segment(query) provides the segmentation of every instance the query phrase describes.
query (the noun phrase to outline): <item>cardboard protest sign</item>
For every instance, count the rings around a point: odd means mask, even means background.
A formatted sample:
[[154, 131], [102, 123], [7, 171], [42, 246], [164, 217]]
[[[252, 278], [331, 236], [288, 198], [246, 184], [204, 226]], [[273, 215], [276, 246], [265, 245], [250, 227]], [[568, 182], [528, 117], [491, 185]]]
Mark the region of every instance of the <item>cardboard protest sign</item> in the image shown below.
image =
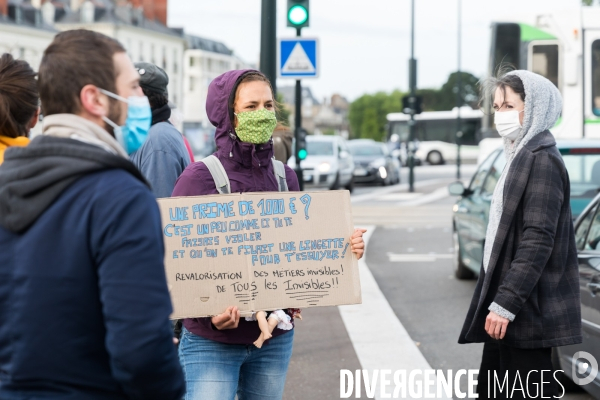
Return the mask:
[[270, 192], [171, 198], [159, 199], [165, 248], [165, 269], [174, 309], [172, 318], [200, 317], [220, 314], [229, 306], [237, 306], [243, 312], [361, 303], [360, 284], [356, 257], [350, 250], [350, 237], [354, 230], [348, 191], [325, 192]]

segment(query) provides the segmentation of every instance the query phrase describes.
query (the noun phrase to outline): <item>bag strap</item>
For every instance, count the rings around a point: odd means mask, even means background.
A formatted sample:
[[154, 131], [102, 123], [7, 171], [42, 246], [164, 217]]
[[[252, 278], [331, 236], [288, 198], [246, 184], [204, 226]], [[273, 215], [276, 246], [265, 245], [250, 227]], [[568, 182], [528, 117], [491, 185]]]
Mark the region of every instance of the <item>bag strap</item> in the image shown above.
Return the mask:
[[278, 192], [285, 192], [290, 191], [287, 184], [286, 177], [285, 168], [283, 163], [273, 158], [272, 162], [276, 179], [278, 183]]
[[218, 158], [214, 155], [210, 155], [200, 161], [206, 165], [215, 183], [216, 188], [219, 194], [231, 194], [230, 182], [228, 178], [227, 174], [222, 164]]
[[[206, 165], [215, 183], [216, 188], [219, 194], [227, 194], [231, 193], [230, 184], [227, 174], [220, 160], [215, 155], [210, 155], [200, 161]], [[278, 191], [289, 191], [286, 178], [285, 168], [283, 163], [273, 158], [272, 161], [274, 172], [278, 185]]]

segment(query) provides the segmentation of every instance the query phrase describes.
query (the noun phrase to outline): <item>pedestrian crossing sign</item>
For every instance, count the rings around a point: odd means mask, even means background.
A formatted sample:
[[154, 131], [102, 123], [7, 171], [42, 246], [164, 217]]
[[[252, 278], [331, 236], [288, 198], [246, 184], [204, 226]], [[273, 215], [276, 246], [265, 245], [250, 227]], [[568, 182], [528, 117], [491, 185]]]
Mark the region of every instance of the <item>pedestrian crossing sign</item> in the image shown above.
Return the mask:
[[283, 38], [279, 39], [278, 52], [278, 77], [283, 78], [303, 79], [306, 78], [317, 78], [319, 73], [318, 58], [318, 39], [314, 38]]

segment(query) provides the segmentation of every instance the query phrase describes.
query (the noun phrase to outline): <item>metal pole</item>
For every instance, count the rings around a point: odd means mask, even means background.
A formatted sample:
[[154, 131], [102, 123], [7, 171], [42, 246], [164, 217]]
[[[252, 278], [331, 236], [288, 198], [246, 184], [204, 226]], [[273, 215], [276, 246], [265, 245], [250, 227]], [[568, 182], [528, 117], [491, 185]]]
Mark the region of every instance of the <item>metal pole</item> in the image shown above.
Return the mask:
[[[302, 99], [302, 93], [301, 80], [296, 80], [295, 91], [295, 133], [296, 143], [300, 142], [299, 141], [299, 136], [301, 135], [302, 119], [301, 109]], [[298, 157], [298, 150], [296, 145], [296, 152], [295, 156], [296, 160], [296, 164], [295, 171], [298, 179], [300, 190], [303, 191], [304, 189], [304, 183], [302, 169], [300, 165], [301, 161]], [[297, 32], [296, 36], [299, 37], [301, 36], [301, 28], [297, 28], [296, 31]]]
[[[407, 144], [409, 168], [409, 192], [414, 192], [414, 155], [415, 151], [414, 147], [415, 133], [415, 125], [414, 108], [415, 104], [413, 103], [412, 111], [410, 116], [409, 125], [409, 140]], [[415, 4], [414, 0], [412, 0], [411, 21], [411, 57], [409, 63], [409, 82], [410, 96], [414, 99], [416, 95], [416, 61], [414, 58], [414, 26]]]
[[461, 108], [463, 103], [462, 92], [462, 83], [461, 60], [461, 19], [461, 6], [462, 0], [458, 0], [458, 24], [457, 28], [458, 33], [457, 44], [457, 61], [458, 65], [457, 70], [457, 108], [458, 106], [457, 115], [457, 129], [456, 133], [457, 155], [456, 164], [457, 168], [456, 175], [456, 179], [461, 179], [460, 166], [461, 168], [461, 139], [463, 134], [461, 120]]
[[277, 41], [276, 30], [276, 0], [262, 0], [261, 7], [261, 38], [260, 61], [260, 69], [270, 81], [275, 95], [276, 95], [276, 46]]

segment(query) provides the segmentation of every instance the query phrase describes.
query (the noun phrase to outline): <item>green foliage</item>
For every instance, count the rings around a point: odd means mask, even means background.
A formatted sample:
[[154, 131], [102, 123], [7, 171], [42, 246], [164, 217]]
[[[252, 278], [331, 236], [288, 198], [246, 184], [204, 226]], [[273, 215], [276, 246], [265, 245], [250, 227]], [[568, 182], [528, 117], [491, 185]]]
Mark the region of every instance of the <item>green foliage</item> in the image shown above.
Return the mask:
[[[396, 90], [390, 93], [380, 92], [373, 94], [365, 94], [350, 104], [349, 119], [352, 138], [370, 138], [378, 141], [385, 140], [385, 129], [387, 122], [386, 117], [388, 113], [397, 112], [402, 112], [402, 97], [407, 94]], [[439, 89], [423, 89], [417, 90], [417, 94], [423, 97], [423, 111], [441, 111], [453, 109], [457, 104], [457, 84], [458, 72], [453, 72], [449, 77], [446, 83]], [[467, 72], [461, 72], [462, 100], [461, 105], [469, 105], [473, 107], [477, 105], [478, 97], [478, 78]]]
[[582, 4], [586, 6], [591, 6], [593, 4], [593, 0], [582, 0]]
[[324, 135], [329, 135], [331, 136], [335, 135], [335, 130], [330, 128], [326, 129], [321, 133]]
[[286, 126], [290, 126], [290, 117], [291, 113], [289, 109], [285, 106], [283, 96], [281, 93], [277, 93], [276, 97], [277, 109], [276, 116], [277, 114], [277, 120], [281, 123]]
[[379, 92], [373, 95], [367, 94], [362, 96], [356, 100], [350, 105], [349, 118], [350, 125], [353, 138], [369, 138], [379, 141], [385, 139], [385, 126], [387, 122], [386, 117], [388, 113], [395, 112], [400, 112], [402, 108], [402, 98], [403, 94], [398, 89], [391, 93]]

